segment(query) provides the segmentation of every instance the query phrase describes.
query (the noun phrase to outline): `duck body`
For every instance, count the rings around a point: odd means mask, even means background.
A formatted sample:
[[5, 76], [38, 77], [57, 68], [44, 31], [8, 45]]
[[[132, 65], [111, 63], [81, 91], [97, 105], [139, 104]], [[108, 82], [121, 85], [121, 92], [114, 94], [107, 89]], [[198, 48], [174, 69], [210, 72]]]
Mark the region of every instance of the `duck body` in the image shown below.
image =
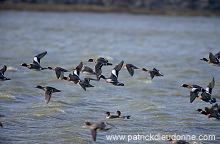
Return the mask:
[[108, 119], [120, 118], [119, 117], [118, 115], [111, 115], [110, 112], [107, 111], [105, 114], [107, 114], [106, 117]]
[[118, 114], [119, 118], [126, 119], [130, 119], [131, 116], [123, 116], [121, 115], [121, 111], [117, 110], [116, 113]]

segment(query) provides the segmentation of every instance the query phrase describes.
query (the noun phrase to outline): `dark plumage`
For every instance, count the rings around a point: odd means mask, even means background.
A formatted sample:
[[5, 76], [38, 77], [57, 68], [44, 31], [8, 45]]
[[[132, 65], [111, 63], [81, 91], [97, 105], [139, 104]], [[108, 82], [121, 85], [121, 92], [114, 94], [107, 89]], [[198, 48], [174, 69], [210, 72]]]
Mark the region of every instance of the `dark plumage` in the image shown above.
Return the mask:
[[7, 67], [5, 64], [1, 70], [0, 68], [0, 79], [1, 81], [10, 80], [10, 78], [6, 78], [4, 75], [5, 71], [6, 73]]
[[41, 89], [46, 92], [44, 92], [45, 99], [45, 103], [48, 104], [51, 98], [52, 93], [58, 92], [62, 92], [61, 91], [55, 88], [47, 86], [45, 87], [43, 87], [39, 85], [34, 88], [36, 88]]
[[118, 81], [118, 76], [119, 72], [121, 69], [123, 65], [124, 61], [122, 61], [112, 69], [111, 74], [109, 78], [104, 77], [106, 76], [100, 75], [99, 77], [104, 79], [107, 83], [110, 83], [117, 86], [124, 86], [124, 84]]
[[133, 76], [134, 74], [134, 69], [140, 69], [132, 64], [124, 64], [123, 67], [126, 68], [130, 75]]
[[220, 66], [220, 60], [219, 62], [220, 56], [220, 50], [218, 53], [214, 55], [210, 52], [209, 55], [209, 61], [207, 58], [203, 58], [199, 59], [202, 60], [206, 62], [211, 65], [216, 66]]
[[150, 74], [152, 80], [155, 76], [163, 76], [159, 71], [158, 69], [154, 68], [152, 70], [148, 70], [144, 68], [142, 68], [142, 70], [148, 73], [149, 74]]
[[90, 131], [93, 141], [96, 141], [97, 134], [97, 130], [103, 131], [107, 131], [111, 129], [112, 128], [108, 126], [114, 126], [112, 125], [111, 125], [105, 122], [101, 122], [99, 123], [93, 124], [89, 122], [88, 122], [83, 123], [89, 126], [90, 126]]
[[69, 72], [69, 71], [63, 68], [59, 67], [48, 67], [48, 69], [53, 70], [54, 70], [56, 75], [57, 79], [63, 79], [64, 77], [64, 72]]

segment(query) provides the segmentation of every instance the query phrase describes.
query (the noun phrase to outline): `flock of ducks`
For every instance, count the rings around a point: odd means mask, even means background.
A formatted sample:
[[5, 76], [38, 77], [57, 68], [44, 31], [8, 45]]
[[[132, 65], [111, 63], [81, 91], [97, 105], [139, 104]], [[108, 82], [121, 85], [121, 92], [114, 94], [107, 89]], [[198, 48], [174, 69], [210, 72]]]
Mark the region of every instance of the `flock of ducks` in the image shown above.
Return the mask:
[[[47, 50], [35, 56], [31, 64], [23, 63], [20, 65], [29, 69], [39, 71], [47, 69], [54, 71], [57, 79], [65, 80], [78, 85], [85, 90], [90, 87], [95, 87], [89, 83], [92, 79], [94, 81], [98, 81], [103, 78], [106, 82], [116, 86], [124, 86], [124, 84], [118, 80], [119, 73], [122, 67], [126, 68], [130, 75], [130, 76], [134, 76], [134, 70], [139, 69], [149, 74], [152, 80], [156, 76], [163, 76], [158, 69], [154, 68], [152, 70], [148, 70], [144, 68], [139, 68], [131, 64], [125, 64], [123, 60], [115, 66], [111, 71], [109, 77], [105, 77], [102, 73], [102, 66], [109, 66], [113, 63], [109, 63], [107, 59], [101, 57], [97, 59], [88, 59], [87, 62], [95, 63], [94, 69], [87, 66], [80, 62], [79, 65], [74, 68], [73, 72], [66, 76], [63, 74], [70, 71], [60, 67], [42, 67], [40, 63], [41, 59], [47, 54]], [[205, 106], [205, 110], [197, 109], [198, 112], [207, 116], [207, 118], [217, 119], [220, 120], [220, 105], [218, 105], [216, 99], [211, 97], [215, 82], [214, 76], [205, 89], [198, 85], [194, 85], [182, 84], [181, 86], [190, 89], [190, 104], [197, 98], [202, 101], [212, 104], [217, 103], [209, 108]], [[89, 122], [85, 122], [86, 125], [90, 126], [90, 130], [93, 141], [96, 141], [97, 134], [97, 130], [107, 131], [115, 126], [105, 122], [95, 123], [93, 124]], [[46, 86], [44, 87], [38, 84], [35, 88], [43, 90], [45, 98], [45, 102], [47, 105], [50, 101], [52, 93], [59, 92], [62, 92], [54, 87]], [[200, 59], [214, 66], [220, 66], [220, 51], [214, 55], [211, 53], [209, 53], [209, 60], [205, 58]], [[111, 115], [108, 111], [105, 113], [107, 119], [112, 119], [116, 118], [123, 119], [130, 119], [131, 116], [122, 116], [121, 111], [117, 110], [117, 115]], [[7, 69], [7, 67], [5, 64], [1, 70], [0, 68], [0, 81], [12, 80], [9, 78], [5, 77], [5, 73]], [[96, 76], [92, 78], [87, 77], [82, 80], [80, 77], [80, 73], [85, 73]], [[167, 140], [177, 144], [186, 144], [189, 142], [182, 141], [178, 141], [168, 138]], [[0, 126], [3, 127], [3, 125], [0, 121]]]

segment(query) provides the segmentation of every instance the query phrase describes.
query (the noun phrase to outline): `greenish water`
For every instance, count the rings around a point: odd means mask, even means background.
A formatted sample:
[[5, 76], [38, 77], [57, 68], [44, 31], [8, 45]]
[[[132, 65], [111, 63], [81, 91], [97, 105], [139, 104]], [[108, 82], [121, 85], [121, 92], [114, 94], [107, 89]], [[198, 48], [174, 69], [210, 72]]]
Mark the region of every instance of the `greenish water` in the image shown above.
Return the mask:
[[[196, 84], [206, 87], [210, 80], [215, 77], [216, 83], [212, 96], [220, 100], [220, 82], [219, 67], [213, 67], [198, 59], [208, 56], [209, 52], [217, 53], [220, 49], [220, 29], [219, 25], [220, 19], [215, 17], [194, 17], [160, 16], [117, 14], [71, 13], [12, 11], [0, 11], [0, 50], [0, 66], [7, 65], [9, 70], [4, 74], [12, 80], [0, 82], [0, 120], [5, 128], [0, 128], [0, 143], [6, 144], [15, 143], [92, 143], [89, 128], [82, 123], [86, 121], [94, 122], [105, 121], [117, 126], [107, 132], [98, 132], [97, 143], [127, 143], [127, 140], [107, 141], [105, 135], [150, 135], [174, 135], [215, 135], [216, 140], [193, 140], [189, 142], [215, 144], [220, 143], [220, 132], [219, 121], [210, 120], [196, 112], [196, 108], [203, 108], [211, 105], [200, 101], [196, 99], [194, 103], [189, 104], [189, 91], [179, 86], [183, 83]], [[124, 68], [119, 73], [119, 81], [124, 83], [125, 87], [118, 87], [108, 84], [104, 80], [90, 82], [95, 88], [89, 88], [85, 91], [77, 85], [72, 84], [66, 81], [56, 79], [54, 71], [46, 70], [38, 72], [29, 70], [19, 65], [24, 62], [31, 63], [34, 56], [44, 51], [49, 52], [41, 61], [41, 66], [59, 66], [71, 71], [82, 61], [86, 66], [94, 67], [93, 63], [85, 62], [90, 58], [106, 57], [114, 66], [123, 60], [127, 63], [132, 63], [138, 67], [150, 69], [154, 67], [158, 69], [163, 73], [164, 77], [155, 77], [152, 81], [148, 74], [137, 69], [132, 78]], [[49, 104], [45, 104], [43, 91], [36, 89], [36, 85], [52, 86], [63, 91], [59, 93], [54, 93]], [[113, 113], [117, 110], [121, 110], [122, 115], [131, 115], [131, 120], [106, 120], [104, 112], [109, 111]], [[158, 144], [171, 142], [159, 140], [134, 140], [129, 143], [151, 143]], [[113, 66], [105, 66], [102, 74], [108, 77]], [[81, 74], [81, 79], [88, 76]]]

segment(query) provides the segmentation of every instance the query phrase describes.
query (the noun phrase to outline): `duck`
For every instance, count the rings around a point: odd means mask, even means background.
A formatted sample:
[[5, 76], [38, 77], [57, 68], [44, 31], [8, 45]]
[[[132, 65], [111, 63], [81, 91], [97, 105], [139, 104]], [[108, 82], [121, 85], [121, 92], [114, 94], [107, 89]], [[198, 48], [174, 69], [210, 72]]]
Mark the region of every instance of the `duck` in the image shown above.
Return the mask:
[[94, 123], [94, 124], [89, 122], [85, 122], [84, 124], [90, 126], [90, 132], [93, 140], [95, 143], [97, 136], [97, 130], [103, 131], [107, 131], [111, 129], [110, 125], [111, 126], [114, 126], [105, 122]]
[[96, 75], [96, 71], [95, 73], [94, 70], [91, 68], [85, 65], [84, 65], [82, 70], [80, 71], [83, 73], [84, 73], [92, 75]]
[[43, 52], [37, 55], [33, 58], [33, 62], [32, 63], [28, 65], [27, 63], [22, 63], [21, 66], [27, 67], [28, 69], [37, 70], [35, 71], [40, 71], [48, 68], [45, 68], [40, 65], [40, 61], [47, 53], [47, 51], [46, 51], [44, 52]]
[[133, 76], [134, 74], [134, 69], [140, 69], [132, 64], [124, 64], [123, 67], [126, 68], [130, 75]]
[[130, 119], [130, 116], [121, 116], [121, 111], [117, 110], [116, 113], [117, 113], [119, 118], [126, 119]]
[[6, 78], [4, 75], [4, 74], [7, 70], [7, 66], [5, 64], [1, 70], [0, 68], [0, 79], [1, 81], [12, 80], [10, 78]]
[[64, 72], [69, 72], [69, 71], [63, 68], [59, 67], [47, 67], [49, 68], [47, 69], [54, 70], [56, 75], [57, 79], [61, 79], [61, 81], [64, 77]]
[[101, 63], [101, 64], [106, 65], [112, 65], [112, 63], [109, 63], [108, 60], [102, 57], [97, 58], [99, 59], [91, 59], [91, 58], [86, 61], [88, 62]]
[[219, 105], [217, 104], [213, 105], [211, 108], [205, 107], [205, 108], [204, 112], [202, 109], [197, 109], [198, 112], [204, 115], [206, 115], [207, 118], [211, 119], [220, 120]]
[[149, 74], [150, 74], [152, 80], [155, 76], [162, 76], [164, 75], [160, 73], [158, 69], [154, 68], [152, 70], [148, 70], [144, 68], [142, 68], [142, 70], [148, 73]]
[[205, 89], [198, 85], [194, 85], [182, 84], [181, 87], [184, 87], [189, 89], [190, 91], [190, 103], [191, 103], [196, 99], [194, 98], [198, 97], [199, 92], [201, 92], [205, 90]]
[[105, 66], [112, 65], [112, 63], [109, 63], [108, 60], [102, 57], [97, 58], [99, 59], [88, 59], [87, 62], [92, 62], [96, 63], [95, 68], [94, 67], [97, 78], [98, 82], [100, 79], [99, 75], [103, 74], [102, 73], [102, 66]]
[[[203, 87], [196, 85], [191, 85], [183, 84], [180, 86], [185, 87], [190, 89], [190, 103], [192, 103], [195, 99], [196, 98], [197, 98], [202, 101], [207, 102], [209, 102], [211, 104], [216, 102], [216, 99], [215, 98], [211, 98], [212, 91], [214, 87], [215, 83], [215, 81], [214, 76], [207, 86], [207, 87], [205, 90]], [[201, 94], [199, 97], [199, 92], [201, 92]]]
[[220, 60], [219, 62], [220, 56], [220, 50], [218, 53], [214, 55], [210, 52], [209, 55], [209, 60], [206, 58], [201, 58], [200, 60], [204, 61], [211, 65], [216, 66], [220, 66]]
[[104, 114], [107, 114], [106, 117], [108, 119], [120, 118], [119, 115], [111, 115], [109, 111], [108, 111]]
[[41, 89], [46, 92], [44, 92], [45, 99], [45, 103], [48, 104], [51, 98], [52, 93], [59, 92], [61, 92], [61, 90], [59, 90], [53, 87], [48, 86], [44, 87], [39, 85], [38, 84], [35, 88]]
[[69, 76], [67, 77], [63, 77], [63, 79], [72, 83], [76, 84], [81, 81], [80, 80], [80, 79], [77, 75], [73, 74], [69, 74]]
[[124, 61], [122, 61], [111, 70], [111, 74], [109, 78], [107, 78], [103, 75], [99, 75], [99, 77], [103, 79], [108, 83], [110, 83], [116, 86], [124, 86], [124, 84], [118, 81], [118, 76], [119, 72], [121, 69], [123, 65]]
[[201, 96], [198, 96], [198, 99], [202, 100], [200, 101], [209, 102], [211, 104], [217, 102], [216, 99], [217, 98], [213, 98], [211, 97], [213, 88], [214, 88], [215, 82], [214, 76], [207, 86], [207, 88], [206, 89], [202, 89], [202, 91]]
[[92, 80], [96, 80], [98, 79], [88, 78], [84, 78], [84, 80], [80, 80], [77, 84], [80, 85], [86, 92], [86, 88], [93, 87], [94, 87], [94, 86], [90, 84], [91, 79]]
[[188, 144], [190, 143], [183, 140], [174, 140], [170, 138], [167, 138], [167, 140], [174, 144]]

